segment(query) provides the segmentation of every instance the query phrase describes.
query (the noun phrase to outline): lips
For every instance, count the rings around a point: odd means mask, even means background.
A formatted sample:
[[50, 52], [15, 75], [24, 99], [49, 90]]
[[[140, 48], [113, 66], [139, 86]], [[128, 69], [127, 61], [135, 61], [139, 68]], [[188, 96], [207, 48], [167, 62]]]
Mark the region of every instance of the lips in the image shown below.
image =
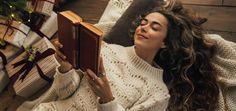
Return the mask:
[[149, 38], [145, 36], [142, 34], [138, 34], [136, 35], [140, 38], [147, 39]]

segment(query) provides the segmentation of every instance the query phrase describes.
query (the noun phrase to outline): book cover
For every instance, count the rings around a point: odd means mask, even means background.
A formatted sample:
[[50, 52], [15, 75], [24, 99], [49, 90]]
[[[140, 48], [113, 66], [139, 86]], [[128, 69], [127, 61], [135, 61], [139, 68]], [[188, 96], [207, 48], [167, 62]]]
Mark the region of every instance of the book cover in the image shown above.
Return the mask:
[[93, 26], [93, 25], [86, 22], [83, 22], [81, 17], [80, 17], [76, 14], [70, 11], [63, 11], [65, 12], [60, 12], [58, 15], [58, 32], [59, 42], [62, 43], [63, 47], [61, 50], [64, 55], [67, 56], [67, 60], [75, 67], [73, 68], [79, 68], [84, 71], [88, 68], [89, 68], [97, 74], [98, 73], [99, 57], [101, 44], [102, 38], [102, 31]]

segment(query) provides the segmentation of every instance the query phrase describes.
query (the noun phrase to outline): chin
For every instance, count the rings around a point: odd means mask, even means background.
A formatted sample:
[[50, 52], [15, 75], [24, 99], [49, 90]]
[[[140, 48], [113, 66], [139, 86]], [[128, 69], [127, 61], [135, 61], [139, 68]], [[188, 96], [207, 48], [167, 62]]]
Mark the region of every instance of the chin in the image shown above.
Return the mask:
[[138, 40], [135, 40], [134, 43], [135, 47], [144, 47], [145, 46], [142, 41]]

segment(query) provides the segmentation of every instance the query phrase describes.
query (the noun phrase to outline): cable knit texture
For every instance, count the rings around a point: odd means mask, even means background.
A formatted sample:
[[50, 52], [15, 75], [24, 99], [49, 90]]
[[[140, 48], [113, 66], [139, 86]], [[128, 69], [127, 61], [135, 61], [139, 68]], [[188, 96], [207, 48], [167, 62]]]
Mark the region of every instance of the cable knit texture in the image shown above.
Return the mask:
[[[105, 104], [98, 104], [97, 99], [98, 99], [94, 94], [88, 85], [86, 79], [82, 79], [80, 85], [78, 85], [78, 81], [80, 81], [79, 75], [73, 69], [66, 74], [55, 73], [55, 80], [52, 86], [47, 93], [38, 99], [32, 102], [27, 102], [22, 105], [18, 110], [26, 111], [35, 108], [34, 111], [49, 111], [54, 110], [69, 111], [73, 110], [82, 111], [90, 111], [94, 110], [103, 111], [120, 111], [130, 110], [135, 111], [139, 110], [148, 111], [159, 111], [163, 110], [167, 107], [168, 103], [169, 96], [168, 91], [162, 79], [162, 70], [154, 67], [150, 65], [146, 62], [137, 56], [134, 50], [134, 47], [124, 47], [117, 45], [103, 43], [102, 46], [101, 55], [104, 59], [104, 64], [107, 75], [115, 100]], [[217, 111], [236, 111], [236, 102], [235, 98], [236, 92], [236, 78], [235, 74], [236, 70], [236, 44], [232, 42], [227, 41], [216, 35], [206, 35], [212, 40], [216, 41], [216, 45], [217, 51], [216, 56], [212, 59], [212, 63], [218, 76], [218, 81], [225, 87], [221, 87]], [[71, 93], [73, 95], [70, 97]]]
[[212, 64], [215, 70], [215, 74], [219, 75], [218, 76], [218, 80], [220, 84], [221, 87], [220, 92], [217, 111], [236, 111], [236, 43], [224, 40], [223, 38], [218, 35], [212, 34], [208, 34], [210, 35], [206, 35], [209, 39], [214, 40], [216, 43], [216, 55], [212, 60]]
[[116, 22], [121, 16], [130, 5], [133, 1], [134, 0], [110, 0], [108, 3], [108, 4], [103, 13], [99, 21], [95, 26], [99, 28], [103, 31], [104, 34], [107, 34], [115, 24]]

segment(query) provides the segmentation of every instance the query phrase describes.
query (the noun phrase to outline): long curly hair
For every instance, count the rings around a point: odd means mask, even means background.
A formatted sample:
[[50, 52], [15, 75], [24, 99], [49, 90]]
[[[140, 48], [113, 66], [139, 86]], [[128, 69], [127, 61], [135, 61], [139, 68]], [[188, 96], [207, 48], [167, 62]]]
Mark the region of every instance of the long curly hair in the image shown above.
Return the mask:
[[166, 46], [166, 48], [161, 49], [156, 55], [155, 62], [162, 67], [164, 71], [164, 76], [163, 74], [164, 81], [168, 88], [171, 96], [167, 110], [172, 111], [193, 111], [197, 110], [206, 111], [211, 111], [215, 109], [217, 103], [219, 92], [219, 87], [217, 83], [217, 76], [214, 72], [211, 63], [211, 59], [214, 55], [215, 49], [213, 43], [211, 43], [204, 38], [203, 31], [201, 24], [207, 20], [202, 19], [194, 14], [183, 8], [181, 2], [174, 2], [176, 3], [171, 2], [170, 4], [163, 7], [158, 6], [147, 13], [138, 18], [134, 22], [133, 30], [131, 30], [131, 36], [134, 32], [134, 30], [139, 24], [140, 18], [144, 17], [148, 14], [154, 12], [159, 12], [167, 18], [168, 22], [168, 29], [167, 36], [164, 41]]

